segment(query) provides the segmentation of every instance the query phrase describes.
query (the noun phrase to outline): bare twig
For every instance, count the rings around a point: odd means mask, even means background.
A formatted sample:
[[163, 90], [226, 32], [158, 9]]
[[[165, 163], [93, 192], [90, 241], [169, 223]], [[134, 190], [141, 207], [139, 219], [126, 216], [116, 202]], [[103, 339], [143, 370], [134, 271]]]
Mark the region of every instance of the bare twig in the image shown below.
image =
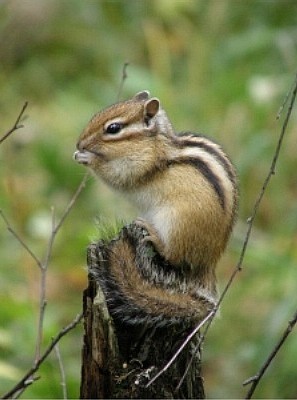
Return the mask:
[[47, 307], [46, 292], [46, 285], [47, 273], [47, 269], [43, 269], [41, 273], [40, 286], [40, 297], [39, 304], [40, 302], [39, 309], [38, 321], [37, 336], [35, 348], [35, 352], [34, 363], [36, 364], [40, 358], [42, 341], [43, 339], [43, 325], [45, 313], [46, 305]]
[[117, 101], [119, 101], [122, 93], [124, 83], [128, 76], [127, 73], [127, 67], [129, 66], [129, 62], [125, 62], [122, 69], [122, 74], [120, 83], [117, 97]]
[[61, 355], [59, 345], [59, 343], [58, 342], [55, 346], [55, 351], [58, 361], [61, 378], [61, 383], [63, 394], [63, 399], [67, 399], [68, 398], [67, 394], [67, 390], [66, 379], [65, 371]]
[[28, 253], [33, 259], [35, 261], [39, 268], [42, 268], [42, 263], [34, 253], [27, 245], [23, 240], [16, 232], [12, 227], [2, 210], [0, 210], [0, 215], [5, 223], [7, 229], [17, 240]]
[[281, 105], [278, 111], [276, 118], [278, 120], [280, 119], [283, 112], [285, 108], [285, 107], [289, 100], [292, 95], [293, 92], [296, 84], [296, 77], [295, 80], [292, 84], [290, 88], [285, 96], [285, 97], [282, 104]]
[[[271, 164], [268, 174], [265, 179], [262, 188], [256, 201], [253, 209], [252, 214], [247, 220], [248, 227], [239, 260], [221, 296], [219, 301], [219, 305], [220, 305], [233, 281], [238, 272], [241, 271], [244, 258], [249, 241], [254, 221], [258, 211], [260, 205], [269, 183], [272, 177], [275, 173], [276, 164], [279, 157], [280, 152], [282, 144], [286, 131], [287, 127], [291, 114], [295, 102], [297, 91], [297, 76], [296, 74], [294, 85], [292, 92], [291, 97], [286, 115], [283, 123], [274, 155]], [[284, 101], [287, 102], [288, 100]]]
[[179, 348], [172, 357], [162, 369], [147, 383], [146, 387], [148, 387], [154, 382], [171, 366], [178, 356], [189, 342], [209, 319], [213, 317], [214, 311], [211, 311], [195, 328], [188, 336]]
[[271, 164], [268, 174], [265, 179], [261, 190], [253, 208], [252, 214], [247, 220], [248, 227], [239, 258], [239, 260], [224, 290], [221, 295], [219, 300], [218, 305], [219, 306], [223, 300], [233, 281], [238, 272], [241, 271], [244, 258], [249, 241], [254, 221], [258, 211], [260, 205], [269, 183], [272, 177], [275, 173], [276, 164], [279, 157], [280, 152], [282, 144], [286, 131], [287, 127], [291, 114], [295, 102], [297, 91], [297, 75], [296, 75], [293, 89], [286, 116], [280, 132], [279, 138], [273, 158]]
[[[177, 384], [176, 390], [179, 390], [188, 373], [189, 370], [194, 360], [196, 355], [205, 339], [207, 333], [211, 325], [211, 323], [215, 316], [218, 310], [218, 306], [216, 306], [209, 315], [209, 319], [205, 322], [207, 322], [203, 333], [201, 333], [198, 341], [192, 354], [191, 358], [186, 367], [183, 375], [179, 381], [178, 386]], [[197, 329], [196, 327], [195, 330]]]
[[[222, 293], [218, 302], [218, 309], [230, 288], [234, 280], [238, 273], [242, 270], [242, 266], [245, 255], [249, 241], [253, 225], [255, 219], [262, 200], [265, 193], [268, 185], [273, 175], [275, 175], [275, 170], [278, 159], [283, 141], [285, 135], [292, 111], [296, 99], [297, 91], [297, 74], [296, 74], [293, 86], [293, 89], [289, 91], [289, 95], [291, 92], [291, 97], [287, 94], [280, 111], [279, 110], [277, 118], [278, 120], [280, 115], [283, 110], [285, 104], [289, 101], [288, 109], [280, 132], [279, 138], [269, 171], [265, 179], [262, 187], [258, 197], [255, 202], [251, 216], [247, 220], [248, 227], [239, 258], [239, 260], [232, 273]], [[214, 314], [206, 326], [204, 334], [201, 339], [204, 339], [209, 328], [212, 322], [215, 315]]]
[[62, 216], [56, 225], [55, 218], [55, 212], [53, 207], [52, 210], [52, 228], [48, 243], [44, 262], [42, 262], [17, 233], [13, 228], [4, 214], [2, 210], [0, 210], [0, 215], [4, 221], [8, 230], [17, 240], [22, 246], [30, 255], [39, 267], [41, 271], [40, 284], [40, 300], [38, 328], [34, 361], [35, 364], [40, 357], [40, 351], [42, 342], [43, 330], [43, 323], [45, 310], [47, 302], [46, 299], [46, 286], [47, 270], [49, 262], [51, 257], [54, 241], [57, 234], [74, 205], [78, 197], [82, 191], [85, 186], [89, 174], [86, 173], [80, 184], [77, 189], [72, 198], [68, 204]]
[[247, 394], [245, 398], [247, 399], [251, 399], [258, 384], [267, 369], [277, 354], [287, 338], [292, 331], [297, 322], [297, 312], [296, 310], [295, 314], [291, 320], [290, 320], [286, 329], [283, 333], [281, 337], [276, 345], [256, 375], [246, 380], [243, 384], [243, 385], [247, 385], [251, 383], [252, 383], [252, 385]]
[[79, 324], [83, 317], [83, 313], [79, 313], [73, 321], [59, 332], [52, 340], [52, 341], [36, 363], [32, 367], [16, 385], [8, 392], [2, 396], [3, 399], [7, 399], [12, 397], [21, 390], [29, 386], [35, 380], [34, 375], [42, 364], [45, 361], [56, 345], [67, 333], [73, 329]]
[[21, 128], [23, 128], [23, 126], [20, 122], [26, 109], [28, 105], [28, 102], [25, 102], [12, 128], [5, 133], [0, 139], [0, 144], [6, 139], [15, 131]]
[[55, 226], [54, 230], [53, 231], [54, 235], [56, 235], [73, 207], [82, 191], [83, 190], [90, 175], [88, 171], [84, 176], [82, 180], [72, 198], [68, 204], [60, 220]]
[[47, 271], [48, 267], [51, 257], [55, 238], [66, 218], [69, 214], [75, 203], [78, 197], [84, 188], [89, 175], [90, 174], [86, 173], [77, 189], [72, 198], [68, 204], [62, 216], [56, 225], [55, 218], [55, 211], [52, 207], [52, 228], [47, 247], [45, 258], [41, 268], [40, 289], [40, 299], [39, 316], [37, 337], [35, 353], [35, 363], [39, 361], [40, 356], [43, 334], [43, 325], [44, 321], [45, 309], [47, 304], [46, 295], [46, 289]]
[[52, 206], [52, 230], [49, 239], [47, 247], [45, 260], [42, 264], [41, 269], [40, 285], [39, 308], [39, 312], [38, 323], [36, 344], [35, 351], [35, 363], [37, 363], [40, 357], [42, 343], [43, 335], [43, 326], [45, 311], [47, 305], [46, 294], [47, 272], [53, 245], [54, 241], [54, 237], [53, 233], [52, 233], [55, 227], [55, 212]]
[[[39, 308], [38, 325], [34, 361], [33, 366], [30, 371], [36, 372], [35, 368], [40, 365], [41, 355], [41, 348], [43, 336], [43, 330], [45, 310], [47, 304], [46, 297], [46, 288], [47, 272], [52, 253], [54, 241], [56, 236], [79, 196], [85, 186], [89, 174], [87, 173], [82, 180], [76, 191], [67, 206], [58, 223], [55, 220], [55, 211], [52, 207], [52, 225], [51, 232], [46, 250], [44, 261], [42, 263], [40, 260], [21, 238], [12, 227], [2, 210], [0, 210], [0, 215], [4, 221], [8, 230], [18, 241], [30, 255], [36, 263], [41, 271], [40, 284], [40, 291], [39, 300], [40, 304]], [[27, 387], [33, 383], [36, 379], [33, 375], [26, 374], [26, 379], [20, 391], [23, 392]]]

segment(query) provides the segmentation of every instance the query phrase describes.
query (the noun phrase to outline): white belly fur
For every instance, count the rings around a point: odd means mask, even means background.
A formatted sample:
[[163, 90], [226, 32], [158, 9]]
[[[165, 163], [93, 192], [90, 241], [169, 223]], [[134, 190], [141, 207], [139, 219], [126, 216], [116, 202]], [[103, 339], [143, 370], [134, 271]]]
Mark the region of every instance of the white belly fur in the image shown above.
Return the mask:
[[174, 207], [170, 206], [163, 201], [162, 202], [158, 201], [158, 195], [153, 197], [149, 195], [149, 191], [143, 190], [136, 193], [130, 193], [129, 196], [130, 200], [134, 203], [139, 210], [141, 214], [140, 216], [147, 221], [156, 229], [159, 234], [161, 239], [165, 243], [167, 242], [174, 223], [175, 217], [175, 211]]

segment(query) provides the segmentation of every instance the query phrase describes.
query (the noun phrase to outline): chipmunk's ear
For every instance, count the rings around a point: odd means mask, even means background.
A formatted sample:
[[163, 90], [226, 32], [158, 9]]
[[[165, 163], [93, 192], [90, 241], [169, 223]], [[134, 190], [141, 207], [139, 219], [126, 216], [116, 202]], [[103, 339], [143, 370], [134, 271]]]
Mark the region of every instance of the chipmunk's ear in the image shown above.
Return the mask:
[[144, 106], [144, 117], [147, 122], [157, 114], [160, 108], [160, 103], [158, 99], [156, 98], [152, 98], [147, 101], [146, 102]]
[[148, 91], [143, 91], [136, 93], [134, 97], [132, 98], [135, 100], [139, 101], [148, 100], [150, 96], [150, 92]]

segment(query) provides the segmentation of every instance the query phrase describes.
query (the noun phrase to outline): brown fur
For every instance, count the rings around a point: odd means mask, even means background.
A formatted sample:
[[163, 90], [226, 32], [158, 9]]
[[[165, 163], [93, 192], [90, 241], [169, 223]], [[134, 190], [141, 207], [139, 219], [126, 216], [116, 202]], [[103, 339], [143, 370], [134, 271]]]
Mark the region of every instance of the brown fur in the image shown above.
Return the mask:
[[[100, 177], [115, 189], [120, 191], [138, 206], [143, 215], [142, 224], [149, 232], [148, 240], [154, 243], [157, 250], [176, 268], [186, 265], [185, 274], [190, 275], [206, 287], [212, 297], [215, 293], [215, 276], [214, 272], [217, 262], [225, 248], [234, 224], [237, 208], [237, 192], [236, 175], [232, 164], [219, 145], [204, 137], [191, 135], [176, 136], [165, 112], [159, 108], [159, 100], [139, 95], [127, 101], [118, 103], [100, 112], [93, 117], [83, 132], [77, 144], [77, 159], [88, 166]], [[114, 261], [113, 274], [118, 280], [122, 290], [150, 314], [157, 307], [171, 309], [170, 303], [182, 304], [178, 312], [184, 313], [185, 304], [201, 313], [198, 306], [188, 293], [168, 294], [164, 288], [157, 288], [144, 281], [131, 264], [121, 266]], [[120, 123], [122, 127], [118, 133], [110, 134], [106, 132], [108, 125], [115, 122]]]

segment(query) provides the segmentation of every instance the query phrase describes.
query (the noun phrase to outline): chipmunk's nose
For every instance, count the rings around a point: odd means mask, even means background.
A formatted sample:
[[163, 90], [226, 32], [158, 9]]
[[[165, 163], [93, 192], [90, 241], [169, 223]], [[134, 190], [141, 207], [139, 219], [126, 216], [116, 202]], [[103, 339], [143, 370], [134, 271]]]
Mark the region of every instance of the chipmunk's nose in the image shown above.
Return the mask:
[[82, 148], [82, 141], [80, 140], [78, 140], [76, 144], [76, 146], [77, 150], [81, 151], [85, 150]]
[[87, 151], [86, 148], [85, 144], [83, 140], [79, 139], [76, 144], [76, 148], [77, 150], [74, 154], [82, 152], [80, 153], [82, 153], [86, 151]]

